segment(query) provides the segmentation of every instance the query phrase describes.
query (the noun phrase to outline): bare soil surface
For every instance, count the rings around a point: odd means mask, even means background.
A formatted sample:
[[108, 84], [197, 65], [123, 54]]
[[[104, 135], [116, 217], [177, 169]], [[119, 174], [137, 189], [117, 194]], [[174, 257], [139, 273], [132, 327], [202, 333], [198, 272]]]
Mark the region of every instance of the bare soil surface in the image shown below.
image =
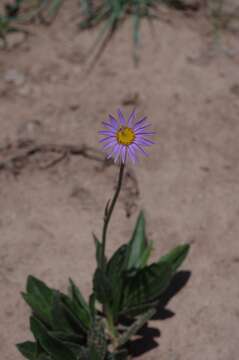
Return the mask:
[[153, 258], [157, 257], [179, 243], [190, 242], [192, 246], [190, 254], [182, 269], [191, 271], [192, 275], [186, 285], [167, 305], [168, 315], [164, 319], [149, 322], [150, 330], [144, 342], [147, 352], [142, 351], [139, 341], [134, 343], [134, 351], [139, 359], [156, 360], [238, 360], [239, 338], [239, 220], [239, 56], [238, 33], [222, 33], [220, 47], [214, 47], [211, 25], [203, 12], [182, 14], [165, 8], [161, 12], [161, 21], [155, 22], [153, 30], [143, 20], [142, 31], [141, 63], [136, 68], [132, 61], [131, 20], [125, 22], [91, 71], [84, 58], [98, 31], [81, 32], [77, 29], [80, 13], [79, 8], [66, 1], [52, 26], [35, 25], [31, 29], [32, 35], [20, 45], [9, 50], [0, 52], [0, 186], [0, 346], [1, 360], [17, 360], [22, 358], [13, 344], [31, 338], [28, 322], [29, 310], [19, 294], [25, 287], [27, 275], [32, 274], [46, 281], [50, 286], [66, 290], [68, 278], [72, 277], [87, 297], [91, 290], [91, 279], [95, 266], [92, 231], [100, 235], [104, 207], [113, 190], [118, 170], [115, 165], [107, 164], [99, 151], [97, 131], [110, 112], [114, 114], [119, 106], [127, 114], [136, 106], [139, 116], [147, 115], [158, 134], [159, 144], [152, 147], [149, 158], [142, 159], [139, 166], [129, 167], [120, 199], [110, 226], [107, 253], [111, 254], [119, 245], [129, 239], [139, 210], [143, 208], [146, 214], [148, 234], [155, 244]]

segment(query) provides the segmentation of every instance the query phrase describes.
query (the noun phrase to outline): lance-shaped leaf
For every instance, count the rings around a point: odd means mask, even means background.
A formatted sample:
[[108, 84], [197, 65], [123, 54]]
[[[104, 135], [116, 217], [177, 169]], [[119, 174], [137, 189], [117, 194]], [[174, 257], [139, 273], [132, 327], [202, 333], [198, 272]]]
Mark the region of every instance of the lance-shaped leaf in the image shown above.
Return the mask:
[[126, 280], [124, 292], [124, 300], [123, 300], [121, 313], [123, 314], [129, 312], [130, 310], [140, 306], [145, 305], [157, 299], [162, 292], [167, 288], [170, 282], [172, 276], [172, 272], [171, 267], [167, 262], [160, 262], [159, 264], [155, 263], [138, 271], [135, 276], [131, 276]]
[[112, 256], [108, 262], [107, 267], [107, 273], [110, 277], [113, 282], [114, 278], [117, 279], [121, 273], [127, 270], [126, 264], [125, 260], [127, 255], [128, 249], [128, 245], [122, 245], [122, 246], [118, 248], [114, 254]]
[[[95, 234], [93, 234], [94, 242], [95, 242], [96, 252], [96, 257], [97, 267], [101, 267], [101, 265], [105, 266], [107, 260], [104, 254], [103, 253], [103, 249], [102, 244], [98, 239]], [[101, 264], [101, 261], [103, 255], [103, 264]]]
[[55, 291], [53, 301], [51, 313], [52, 319], [52, 324], [53, 330], [60, 331], [64, 331], [65, 333], [72, 334], [76, 333], [81, 334], [79, 333], [83, 334], [86, 330], [79, 319], [77, 317], [74, 312], [71, 308], [71, 299], [57, 291]]
[[72, 333], [73, 329], [68, 317], [68, 315], [65, 310], [61, 301], [60, 294], [56, 291], [53, 298], [53, 302], [51, 311], [52, 319], [53, 330], [62, 331], [66, 332], [67, 333]]
[[172, 271], [174, 274], [181, 265], [185, 259], [189, 251], [190, 247], [190, 245], [188, 244], [184, 244], [176, 247], [167, 254], [163, 256], [159, 259], [159, 262], [164, 262], [164, 261], [168, 262], [171, 266], [172, 267]]
[[27, 293], [31, 294], [37, 297], [39, 297], [43, 300], [48, 304], [51, 302], [53, 295], [54, 290], [51, 289], [42, 281], [33, 276], [29, 275], [27, 279], [27, 288], [26, 286]]
[[77, 360], [89, 360], [89, 353], [86, 347], [85, 348], [86, 342], [86, 336], [83, 337], [82, 335], [74, 334], [68, 334], [62, 331], [63, 332], [53, 331], [49, 331], [48, 334], [55, 338], [61, 342], [69, 349], [74, 353], [77, 358]]
[[81, 321], [85, 329], [88, 329], [90, 325], [91, 319], [90, 307], [89, 306], [85, 300], [79, 289], [71, 279], [69, 279], [70, 284], [70, 288], [71, 302], [71, 308], [73, 311]]
[[78, 360], [89, 360], [90, 358], [90, 354], [89, 349], [88, 349], [84, 346], [70, 342], [64, 342], [64, 346], [65, 345], [73, 352], [77, 359]]
[[123, 275], [126, 270], [126, 257], [128, 249], [128, 245], [123, 245], [114, 253], [107, 264], [106, 273], [112, 286], [112, 308], [114, 319], [115, 321], [117, 318], [120, 304], [122, 299], [124, 286], [124, 275]]
[[111, 304], [112, 302], [112, 285], [109, 278], [106, 273], [99, 268], [98, 267], [95, 272], [93, 280], [93, 287], [94, 293], [98, 301], [102, 304]]
[[49, 288], [45, 283], [38, 279], [32, 276], [28, 276], [27, 282], [26, 293], [21, 293], [24, 299], [32, 309], [34, 313], [36, 313], [43, 321], [49, 325], [51, 324], [51, 309], [53, 300], [54, 292], [55, 290]]
[[39, 342], [43, 349], [50, 355], [53, 360], [77, 360], [77, 359], [73, 352], [65, 345], [60, 341], [55, 338], [51, 335], [49, 333], [47, 329], [43, 324], [41, 321], [34, 317], [31, 317], [30, 322], [30, 324], [31, 330], [34, 336]]
[[140, 268], [145, 266], [148, 260], [152, 247], [152, 245], [147, 243], [147, 241], [145, 231], [145, 220], [143, 212], [141, 211], [137, 219], [136, 225], [131, 239], [128, 245], [127, 262], [127, 268], [128, 270], [134, 268]]
[[25, 341], [27, 342], [20, 343], [16, 345], [20, 353], [26, 358], [30, 360], [35, 360], [37, 351], [37, 343], [29, 341]]
[[59, 340], [59, 341], [66, 342], [74, 343], [79, 344], [83, 344], [83, 343], [85, 340], [85, 336], [84, 336], [81, 334], [74, 334], [68, 333], [64, 331], [49, 331], [49, 334], [53, 337]]
[[80, 290], [73, 281], [72, 279], [69, 279], [70, 285], [70, 292], [72, 299], [73, 300], [77, 302], [81, 307], [85, 309], [85, 311], [89, 312], [89, 307], [83, 296], [80, 291]]

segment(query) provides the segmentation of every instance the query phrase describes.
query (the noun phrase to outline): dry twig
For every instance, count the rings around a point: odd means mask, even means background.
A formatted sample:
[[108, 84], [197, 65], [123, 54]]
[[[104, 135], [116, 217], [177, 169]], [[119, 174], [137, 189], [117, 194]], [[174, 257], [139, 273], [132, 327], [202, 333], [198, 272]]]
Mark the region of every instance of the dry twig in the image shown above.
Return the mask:
[[[70, 155], [75, 155], [82, 156], [91, 160], [97, 161], [102, 163], [106, 165], [107, 162], [101, 153], [95, 149], [91, 147], [85, 145], [59, 144], [39, 144], [32, 142], [20, 142], [13, 146], [13, 145], [0, 149], [0, 155], [4, 158], [0, 162], [0, 170], [9, 170], [14, 173], [18, 173], [24, 166], [30, 158], [37, 154], [54, 154], [58, 155], [57, 158], [52, 161], [45, 166], [40, 168], [48, 168], [55, 165], [61, 161], [65, 158]], [[4, 157], [4, 152], [6, 154]]]

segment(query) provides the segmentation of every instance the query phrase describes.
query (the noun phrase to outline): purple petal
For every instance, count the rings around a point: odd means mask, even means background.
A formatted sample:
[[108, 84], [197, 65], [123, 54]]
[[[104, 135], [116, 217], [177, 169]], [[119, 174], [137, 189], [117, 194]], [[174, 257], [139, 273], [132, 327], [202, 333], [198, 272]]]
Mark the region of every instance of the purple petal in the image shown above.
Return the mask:
[[126, 126], [126, 121], [120, 109], [119, 108], [117, 112], [118, 114], [118, 115], [121, 125]]
[[118, 147], [119, 147], [118, 143], [117, 142], [113, 144], [114, 146], [112, 150], [107, 156], [108, 159], [115, 155], [116, 152]]
[[102, 130], [98, 132], [99, 134], [104, 135], [115, 135], [115, 131], [106, 130]]
[[138, 149], [139, 149], [144, 156], [148, 157], [149, 155], [149, 154], [145, 152], [143, 148], [138, 144], [136, 142], [130, 146], [136, 146], [137, 148]]
[[137, 143], [145, 146], [149, 146], [155, 144], [155, 142], [140, 136], [137, 136], [136, 141]]
[[135, 123], [133, 130], [137, 130], [140, 126], [141, 127], [142, 124], [146, 121], [147, 117], [145, 117]]
[[114, 159], [115, 163], [116, 163], [121, 153], [122, 149], [122, 145], [118, 145], [118, 147], [115, 151], [114, 154], [114, 158], [115, 160]]
[[147, 132], [138, 130], [134, 132], [136, 133], [134, 134], [139, 135], [154, 135], [157, 133], [153, 131], [151, 132]]
[[115, 157], [114, 158], [116, 163], [117, 158], [120, 153], [120, 146], [117, 142], [116, 144], [115, 142], [114, 147], [110, 153], [108, 154], [107, 158]]
[[109, 140], [115, 138], [115, 136], [110, 136], [106, 137], [98, 141], [101, 143]]
[[[144, 125], [140, 127], [139, 127], [136, 129], [137, 131], [146, 129], [147, 128], [151, 126], [151, 124], [146, 124], [148, 125]], [[135, 130], [134, 127], [133, 130]]]
[[128, 153], [131, 160], [134, 164], [137, 163], [138, 160], [135, 153], [134, 149], [130, 146], [128, 148]]
[[127, 147], [125, 146], [123, 146], [121, 150], [121, 155], [122, 163], [125, 163], [126, 159], [126, 155], [127, 151], [126, 152]]
[[128, 125], [131, 129], [133, 125], [133, 121], [134, 119], [136, 114], [136, 110], [133, 110], [128, 119]]
[[105, 144], [102, 148], [102, 150], [105, 150], [116, 145], [117, 143], [114, 141], [110, 141], [110, 142]]
[[109, 115], [110, 121], [111, 124], [114, 129], [117, 130], [119, 126], [117, 120], [111, 115]]
[[113, 125], [103, 121], [102, 124], [106, 127], [112, 130], [115, 128], [112, 126]]

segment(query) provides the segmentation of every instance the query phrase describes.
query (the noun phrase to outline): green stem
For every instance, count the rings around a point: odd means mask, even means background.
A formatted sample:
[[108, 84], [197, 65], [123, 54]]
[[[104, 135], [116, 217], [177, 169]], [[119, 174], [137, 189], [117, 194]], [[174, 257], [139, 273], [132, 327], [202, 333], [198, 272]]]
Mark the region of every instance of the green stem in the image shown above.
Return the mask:
[[106, 310], [106, 315], [108, 328], [110, 335], [112, 339], [112, 343], [114, 348], [114, 350], [116, 350], [118, 342], [117, 340], [118, 338], [118, 334], [117, 329], [114, 324], [114, 320], [112, 314], [111, 315], [111, 310], [107, 309]]
[[106, 239], [107, 231], [110, 219], [120, 192], [122, 184], [124, 170], [125, 166], [124, 163], [121, 163], [120, 168], [117, 186], [116, 189], [114, 196], [108, 208], [106, 208], [106, 211], [104, 219], [104, 224], [102, 234], [102, 242], [101, 261], [101, 267], [103, 270], [104, 266], [104, 259], [105, 255]]

